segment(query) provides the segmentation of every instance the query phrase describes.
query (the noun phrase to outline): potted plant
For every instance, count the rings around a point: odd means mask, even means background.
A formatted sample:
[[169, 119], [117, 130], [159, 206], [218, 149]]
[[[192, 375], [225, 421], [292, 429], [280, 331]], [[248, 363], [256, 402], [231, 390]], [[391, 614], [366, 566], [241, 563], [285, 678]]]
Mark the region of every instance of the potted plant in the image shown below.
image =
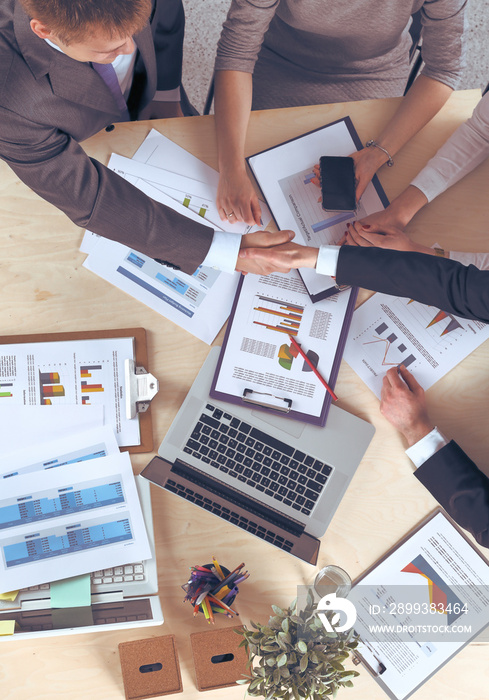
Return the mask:
[[309, 591], [305, 608], [297, 612], [297, 601], [293, 602], [288, 609], [283, 610], [276, 606], [272, 606], [274, 614], [266, 625], [250, 622], [253, 629], [244, 628], [238, 632], [244, 637], [240, 645], [245, 647], [249, 655], [250, 675], [236, 682], [243, 684], [248, 683], [248, 694], [253, 697], [278, 698], [294, 700], [323, 700], [335, 698], [340, 687], [353, 687], [352, 679], [358, 675], [357, 671], [345, 669], [343, 664], [358, 644], [352, 629], [347, 633], [327, 632], [317, 614], [313, 598]]

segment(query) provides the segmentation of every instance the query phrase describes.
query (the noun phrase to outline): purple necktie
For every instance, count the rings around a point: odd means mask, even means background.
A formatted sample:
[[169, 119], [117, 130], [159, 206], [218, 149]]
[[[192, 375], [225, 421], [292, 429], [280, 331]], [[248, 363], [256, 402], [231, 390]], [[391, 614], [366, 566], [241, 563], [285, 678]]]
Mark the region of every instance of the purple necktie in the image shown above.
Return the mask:
[[91, 62], [94, 69], [100, 76], [108, 87], [116, 102], [122, 115], [122, 121], [130, 121], [130, 117], [126, 102], [121, 91], [116, 72], [112, 64], [102, 64]]

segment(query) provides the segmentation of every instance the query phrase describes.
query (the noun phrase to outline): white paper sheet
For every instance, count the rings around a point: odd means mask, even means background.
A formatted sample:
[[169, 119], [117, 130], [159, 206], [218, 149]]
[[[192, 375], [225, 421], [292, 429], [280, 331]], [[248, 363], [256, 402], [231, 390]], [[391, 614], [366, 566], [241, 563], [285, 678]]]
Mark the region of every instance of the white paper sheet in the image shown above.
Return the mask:
[[41, 470], [3, 480], [0, 502], [0, 592], [17, 589], [150, 558], [151, 554], [128, 453], [87, 461], [82, 470], [78, 464], [47, 470]]
[[459, 533], [443, 514], [439, 513], [402, 545], [391, 554], [353, 588], [348, 597], [357, 610], [357, 621], [353, 627], [363, 640], [358, 649], [372, 668], [377, 668], [380, 662], [386, 669], [379, 678], [396, 698], [403, 699], [489, 623], [489, 566]]
[[320, 417], [327, 391], [292, 345], [288, 334], [294, 336], [324, 379], [328, 382], [351, 293], [351, 289], [313, 304], [297, 272], [294, 270], [287, 274], [273, 274], [266, 277], [251, 275], [245, 277], [233, 319], [232, 329], [227, 342], [216, 388], [217, 391], [239, 397], [243, 396], [244, 389], [250, 388], [258, 392], [269, 392], [292, 400], [292, 409], [308, 416]]
[[113, 430], [109, 425], [81, 431], [59, 432], [58, 437], [52, 440], [40, 442], [32, 442], [11, 454], [0, 458], [0, 481], [20, 475], [36, 471], [55, 469], [70, 464], [79, 463], [82, 471], [86, 461], [119, 454], [119, 448]]
[[[239, 272], [232, 275], [202, 266], [191, 276], [169, 268], [138, 252], [127, 247], [100, 237], [88, 258], [84, 261], [84, 266], [156, 311], [206, 343], [211, 344], [228, 317], [231, 309], [239, 277]], [[142, 187], [148, 190], [152, 187], [142, 182]]]
[[[153, 129], [135, 154], [132, 159], [159, 168], [164, 168], [176, 174], [188, 177], [206, 184], [213, 191], [213, 201], [215, 202], [219, 180], [219, 173], [214, 169], [169, 139]], [[248, 233], [265, 227], [270, 223], [272, 216], [267, 204], [259, 199], [262, 215], [262, 222], [260, 227], [241, 224], [237, 222], [231, 226], [227, 221], [218, 220], [219, 226], [227, 231]]]
[[18, 450], [19, 446], [36, 444], [44, 441], [51, 440], [61, 434], [70, 434], [92, 428], [104, 426], [104, 405], [93, 405], [37, 406], [12, 405], [8, 406], [0, 405], [0, 423], [2, 427], [2, 455]]
[[11, 395], [0, 399], [13, 405], [41, 405], [45, 407], [91, 404], [104, 406], [106, 423], [114, 428], [119, 446], [140, 444], [139, 423], [137, 419], [127, 420], [125, 414], [125, 389], [124, 366], [125, 358], [134, 359], [133, 338], [112, 338], [106, 339], [10, 344], [0, 345], [0, 383], [3, 392]]
[[388, 369], [403, 364], [413, 373], [425, 391], [489, 338], [489, 325], [476, 321], [463, 319], [408, 299], [376, 293], [354, 312], [344, 356], [345, 360], [375, 394], [380, 398], [383, 377]]

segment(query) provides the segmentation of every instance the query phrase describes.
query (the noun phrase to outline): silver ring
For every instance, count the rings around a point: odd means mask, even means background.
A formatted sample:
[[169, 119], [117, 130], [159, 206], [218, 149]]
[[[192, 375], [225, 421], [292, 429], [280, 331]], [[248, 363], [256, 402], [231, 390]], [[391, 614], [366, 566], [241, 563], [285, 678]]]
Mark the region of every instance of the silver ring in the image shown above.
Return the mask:
[[228, 219], [234, 216], [235, 216], [234, 212], [230, 212], [230, 213], [226, 215]]

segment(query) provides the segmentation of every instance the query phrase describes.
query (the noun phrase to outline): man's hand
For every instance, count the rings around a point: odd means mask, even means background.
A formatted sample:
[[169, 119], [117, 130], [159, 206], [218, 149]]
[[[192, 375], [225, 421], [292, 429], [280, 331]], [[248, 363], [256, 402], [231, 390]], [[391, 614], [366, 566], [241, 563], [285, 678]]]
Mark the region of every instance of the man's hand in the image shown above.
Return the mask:
[[244, 273], [251, 273], [265, 275], [276, 272], [288, 273], [292, 268], [305, 267], [315, 267], [318, 253], [318, 249], [298, 245], [291, 242], [295, 234], [291, 231], [284, 230], [277, 233], [259, 232], [248, 234], [242, 237], [242, 242], [237, 262], [236, 269]]
[[407, 441], [410, 447], [433, 430], [434, 426], [430, 420], [427, 411], [424, 391], [414, 377], [402, 364], [399, 368], [392, 368], [388, 370], [383, 380], [380, 409], [385, 418], [401, 432]]
[[258, 198], [251, 182], [245, 170], [241, 172], [233, 172], [229, 175], [222, 172], [220, 176], [216, 203], [222, 220], [226, 220], [232, 224], [238, 221], [259, 225], [261, 224], [261, 210]]
[[151, 101], [139, 114], [137, 119], [140, 121], [145, 120], [160, 119], [178, 117], [184, 117], [181, 107], [180, 102]]

